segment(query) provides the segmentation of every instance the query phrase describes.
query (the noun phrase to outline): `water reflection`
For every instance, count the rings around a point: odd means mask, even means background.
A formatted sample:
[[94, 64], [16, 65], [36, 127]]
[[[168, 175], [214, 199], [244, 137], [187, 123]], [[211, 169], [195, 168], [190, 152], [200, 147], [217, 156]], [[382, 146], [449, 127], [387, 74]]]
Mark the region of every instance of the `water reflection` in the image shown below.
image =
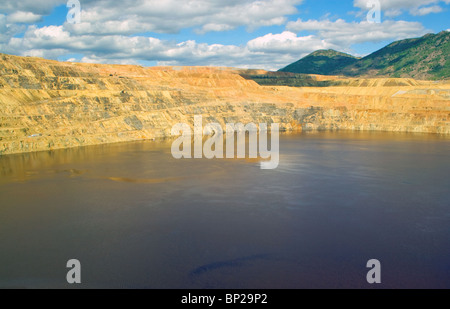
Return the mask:
[[383, 269], [383, 287], [450, 287], [450, 193], [450, 178], [449, 139], [433, 135], [342, 133], [313, 133], [282, 136], [280, 142], [280, 166], [275, 170], [260, 170], [258, 160], [209, 160], [205, 159], [175, 160], [170, 153], [171, 141], [130, 143], [0, 157], [0, 287], [67, 287], [65, 262], [76, 257], [83, 263], [83, 287], [206, 288], [270, 288], [367, 287], [365, 262], [373, 258], [380, 259]]

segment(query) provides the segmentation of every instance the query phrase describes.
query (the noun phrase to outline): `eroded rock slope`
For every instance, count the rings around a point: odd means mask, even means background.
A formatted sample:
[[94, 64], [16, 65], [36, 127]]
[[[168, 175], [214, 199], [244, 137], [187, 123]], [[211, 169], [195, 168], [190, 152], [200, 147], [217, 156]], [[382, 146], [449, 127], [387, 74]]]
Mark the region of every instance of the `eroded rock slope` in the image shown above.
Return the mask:
[[341, 87], [313, 88], [303, 88], [260, 86], [253, 81], [242, 78], [236, 69], [192, 67], [167, 67], [145, 68], [138, 66], [129, 66], [65, 63], [35, 58], [0, 55], [0, 154], [7, 154], [47, 150], [117, 142], [157, 138], [169, 135], [173, 125], [180, 122], [192, 124], [194, 115], [203, 115], [204, 122], [217, 122], [224, 126], [228, 122], [280, 123], [281, 128], [285, 130], [336, 130], [340, 129], [439, 133], [450, 134], [450, 84], [397, 79], [351, 80]]

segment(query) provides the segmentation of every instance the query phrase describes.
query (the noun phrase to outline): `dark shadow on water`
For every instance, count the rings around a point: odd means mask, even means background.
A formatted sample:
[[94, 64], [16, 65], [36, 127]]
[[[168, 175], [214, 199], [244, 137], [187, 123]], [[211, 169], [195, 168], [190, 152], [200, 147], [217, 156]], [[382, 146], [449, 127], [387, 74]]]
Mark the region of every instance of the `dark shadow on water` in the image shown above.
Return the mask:
[[271, 257], [267, 254], [261, 254], [259, 255], [254, 255], [235, 259], [226, 261], [220, 261], [200, 266], [189, 273], [190, 277], [203, 275], [204, 274], [213, 271], [225, 268], [232, 268], [245, 266], [245, 264], [261, 260], [267, 260]]

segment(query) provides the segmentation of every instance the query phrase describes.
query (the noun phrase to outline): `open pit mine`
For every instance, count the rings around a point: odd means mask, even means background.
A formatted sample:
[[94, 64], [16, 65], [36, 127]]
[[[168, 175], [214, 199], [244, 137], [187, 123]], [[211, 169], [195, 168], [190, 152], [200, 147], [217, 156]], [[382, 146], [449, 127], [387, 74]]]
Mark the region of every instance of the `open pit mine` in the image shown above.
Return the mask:
[[202, 67], [145, 67], [128, 65], [107, 65], [60, 62], [36, 58], [12, 56], [0, 54], [0, 155], [50, 150], [109, 143], [155, 139], [170, 136], [172, 126], [178, 123], [191, 123], [194, 115], [202, 115], [205, 123], [216, 122], [223, 126], [227, 123], [279, 123], [281, 131], [337, 130], [412, 132], [450, 134], [450, 81], [437, 82], [387, 78], [369, 79], [314, 76], [318, 80], [342, 80], [342, 86], [324, 87], [309, 87], [263, 86], [241, 76], [239, 69]]

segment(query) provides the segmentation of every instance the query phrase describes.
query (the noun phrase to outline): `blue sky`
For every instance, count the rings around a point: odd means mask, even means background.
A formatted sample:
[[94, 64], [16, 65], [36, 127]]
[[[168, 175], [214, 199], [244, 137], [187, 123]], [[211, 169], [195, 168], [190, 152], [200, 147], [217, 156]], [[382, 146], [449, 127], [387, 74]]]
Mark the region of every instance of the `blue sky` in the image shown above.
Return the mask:
[[[279, 69], [318, 49], [333, 49], [361, 56], [368, 54], [395, 40], [421, 36], [429, 32], [439, 32], [450, 28], [450, 0], [345, 0], [341, 1], [329, 0], [169, 0], [79, 0], [79, 20], [72, 24], [68, 18], [67, 0], [0, 0], [0, 52], [26, 56], [35, 56], [66, 61], [152, 65], [204, 65], [252, 68]], [[374, 8], [379, 4], [381, 15], [380, 23], [368, 23], [368, 2], [373, 2]], [[78, 0], [72, 0], [76, 8]]]

